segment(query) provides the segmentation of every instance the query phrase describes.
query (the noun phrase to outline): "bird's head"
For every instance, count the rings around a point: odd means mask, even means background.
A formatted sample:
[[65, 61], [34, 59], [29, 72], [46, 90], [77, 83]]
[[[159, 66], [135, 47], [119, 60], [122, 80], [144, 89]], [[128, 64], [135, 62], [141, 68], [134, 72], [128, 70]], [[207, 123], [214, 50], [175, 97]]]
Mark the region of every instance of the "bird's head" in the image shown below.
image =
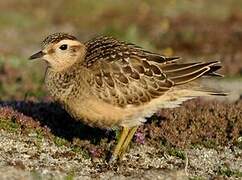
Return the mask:
[[56, 71], [61, 71], [69, 67], [74, 64], [77, 60], [83, 57], [85, 53], [85, 46], [73, 36], [65, 33], [57, 33], [49, 35], [47, 38], [46, 37], [42, 43], [42, 50], [36, 53], [29, 57], [30, 60], [40, 58], [46, 61], [47, 62], [49, 67]]

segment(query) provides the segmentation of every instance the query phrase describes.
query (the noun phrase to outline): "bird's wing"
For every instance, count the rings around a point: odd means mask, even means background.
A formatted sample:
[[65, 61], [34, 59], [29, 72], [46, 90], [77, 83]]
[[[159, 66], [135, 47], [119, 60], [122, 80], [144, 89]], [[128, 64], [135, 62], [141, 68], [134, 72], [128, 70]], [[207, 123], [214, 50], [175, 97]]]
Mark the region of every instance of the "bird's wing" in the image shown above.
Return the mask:
[[88, 68], [91, 75], [91, 79], [89, 82], [93, 94], [104, 101], [120, 107], [124, 107], [128, 105], [134, 105], [136, 106], [150, 102], [150, 101], [163, 95], [174, 86], [186, 83], [206, 74], [211, 76], [213, 73], [211, 66], [216, 70], [217, 64], [219, 62], [201, 63], [194, 63], [180, 64], [176, 63], [177, 57], [165, 57], [158, 54], [143, 50], [143, 49], [137, 46], [117, 40], [113, 38], [103, 36], [105, 37], [99, 37], [86, 43], [87, 53], [83, 65]]

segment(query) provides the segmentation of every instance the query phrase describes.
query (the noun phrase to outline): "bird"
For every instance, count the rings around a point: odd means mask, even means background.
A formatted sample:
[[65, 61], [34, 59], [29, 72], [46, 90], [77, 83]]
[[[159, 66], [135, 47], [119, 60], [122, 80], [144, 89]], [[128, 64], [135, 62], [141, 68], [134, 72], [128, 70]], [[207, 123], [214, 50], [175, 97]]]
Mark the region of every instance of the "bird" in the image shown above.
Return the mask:
[[147, 50], [135, 44], [119, 40], [110, 36], [98, 36], [86, 42], [81, 42], [74, 36], [67, 33], [54, 33], [45, 38], [41, 45], [41, 50], [29, 57], [30, 60], [37, 59], [42, 59], [47, 63], [45, 77], [45, 85], [50, 94], [56, 102], [60, 104], [74, 119], [90, 126], [105, 129], [119, 128], [121, 132], [120, 136], [113, 149], [111, 159], [120, 160], [125, 153], [135, 133], [139, 126], [146, 122], [146, 119], [158, 111], [163, 108], [172, 108], [179, 107], [184, 101], [201, 96], [207, 96], [226, 95], [222, 92], [212, 91], [200, 88], [196, 88], [198, 84], [194, 84], [195, 80], [208, 76], [224, 76], [216, 72], [222, 67], [220, 61], [198, 62], [180, 62], [181, 57], [173, 56], [169, 57], [153, 52]]

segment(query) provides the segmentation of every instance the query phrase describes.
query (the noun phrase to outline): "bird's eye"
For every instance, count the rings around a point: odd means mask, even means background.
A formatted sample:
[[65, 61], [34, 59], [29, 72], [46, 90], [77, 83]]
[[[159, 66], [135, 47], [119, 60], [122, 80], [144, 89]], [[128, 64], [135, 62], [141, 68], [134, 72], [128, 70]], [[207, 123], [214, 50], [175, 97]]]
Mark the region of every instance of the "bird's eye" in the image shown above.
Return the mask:
[[68, 46], [66, 45], [68, 44], [64, 44], [60, 46], [59, 49], [64, 50], [66, 50]]

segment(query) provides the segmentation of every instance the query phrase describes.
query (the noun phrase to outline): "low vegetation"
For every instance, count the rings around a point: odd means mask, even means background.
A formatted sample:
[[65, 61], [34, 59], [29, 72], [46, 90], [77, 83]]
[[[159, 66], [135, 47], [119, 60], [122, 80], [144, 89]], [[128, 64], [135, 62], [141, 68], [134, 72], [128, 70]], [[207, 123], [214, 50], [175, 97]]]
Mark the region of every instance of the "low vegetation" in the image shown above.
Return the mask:
[[[181, 176], [186, 178], [188, 173], [190, 179], [217, 178], [242, 178], [242, 99], [237, 97], [233, 100], [227, 101], [197, 99], [188, 101], [178, 108], [161, 110], [140, 127], [135, 135], [129, 152], [117, 166], [111, 166], [105, 162], [118, 134], [118, 130], [102, 130], [89, 127], [71, 118], [67, 113], [51, 100], [44, 88], [43, 81], [45, 67], [39, 62], [30, 62], [26, 59], [39, 48], [40, 41], [49, 34], [58, 31], [72, 33], [84, 41], [99, 34], [111, 35], [120, 39], [135, 43], [145, 48], [170, 56], [174, 55], [184, 57], [181, 61], [219, 60], [224, 64], [221, 72], [225, 77], [229, 91], [238, 88], [238, 94], [241, 94], [242, 60], [241, 44], [242, 36], [242, 4], [239, 0], [191, 1], [184, 1], [164, 0], [161, 4], [159, 0], [129, 2], [118, 0], [114, 3], [106, 0], [100, 2], [75, 0], [71, 1], [50, 1], [44, 0], [40, 3], [32, 0], [19, 1], [13, 0], [0, 2], [0, 114], [0, 177], [7, 176], [7, 172], [14, 177], [31, 177], [41, 179], [56, 177], [70, 179], [77, 177], [100, 177], [107, 178], [128, 176], [139, 179], [147, 177], [154, 178], [158, 176], [171, 177]], [[230, 87], [232, 81], [237, 82], [235, 87]]]

